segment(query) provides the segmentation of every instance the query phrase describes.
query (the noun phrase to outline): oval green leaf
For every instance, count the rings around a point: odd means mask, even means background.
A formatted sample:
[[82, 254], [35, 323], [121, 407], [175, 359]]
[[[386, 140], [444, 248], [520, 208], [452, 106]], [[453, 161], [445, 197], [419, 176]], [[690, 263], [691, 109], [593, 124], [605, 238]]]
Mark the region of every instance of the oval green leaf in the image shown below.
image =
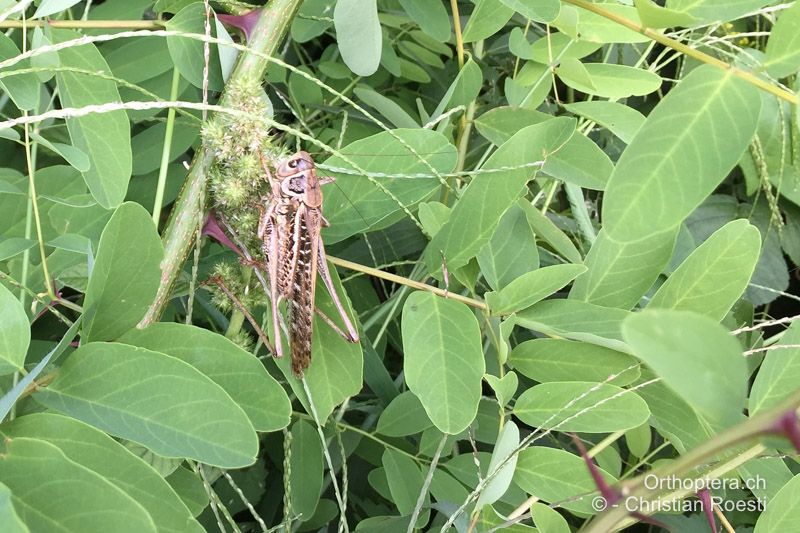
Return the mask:
[[508, 489], [512, 481], [518, 457], [514, 452], [520, 443], [520, 432], [514, 421], [508, 420], [504, 424], [495, 444], [489, 465], [487, 477], [492, 477], [480, 494], [475, 508], [480, 508], [484, 505], [492, 504], [501, 498]]
[[106, 434], [74, 419], [53, 413], [37, 413], [18, 418], [2, 427], [2, 434], [9, 438], [25, 437], [39, 439], [55, 446], [69, 459], [94, 472], [120, 489], [144, 507], [156, 523], [160, 531], [175, 532], [203, 531], [182, 501], [165, 480], [148, 465]]
[[[738, 161], [753, 136], [758, 121], [761, 99], [756, 88], [733, 75], [732, 71], [723, 71], [711, 66], [700, 66], [693, 71], [657, 105], [618, 161], [606, 191], [603, 209], [604, 229], [618, 242], [632, 242], [678, 226], [717, 186]], [[665, 143], [664, 130], [676, 132]]]
[[629, 143], [644, 123], [646, 118], [636, 109], [617, 102], [607, 101], [584, 101], [564, 105], [565, 109], [575, 114], [589, 119], [606, 128], [624, 142]]
[[782, 487], [774, 497], [769, 500], [769, 504], [756, 522], [754, 533], [786, 533], [796, 531], [800, 522], [800, 475], [795, 475], [787, 484]]
[[387, 448], [382, 457], [382, 462], [385, 472], [389, 490], [400, 514], [404, 516], [410, 515], [413, 511], [424, 483], [424, 476], [416, 462], [406, 455], [394, 449]]
[[185, 457], [224, 468], [244, 467], [253, 463], [258, 449], [258, 439], [251, 423], [243, 411], [220, 387], [189, 364], [164, 354], [123, 344], [107, 343], [88, 343], [72, 353], [51, 385], [36, 394], [38, 402], [112, 434], [142, 444], [158, 454], [168, 457]]
[[143, 207], [138, 204], [128, 202], [119, 206], [106, 225], [101, 236], [96, 259], [86, 290], [83, 341], [113, 340], [136, 325], [143, 316], [154, 298], [160, 282], [161, 274], [160, 263], [163, 256], [163, 246], [151, 217]]
[[[168, 36], [167, 43], [169, 53], [175, 66], [183, 77], [197, 88], [202, 88], [205, 66], [204, 43], [201, 39], [176, 36]], [[206, 16], [203, 4], [194, 2], [184, 7], [165, 24], [167, 30], [200, 35], [205, 35]], [[223, 89], [223, 75], [220, 63], [219, 46], [212, 43], [209, 47], [208, 90], [219, 91]], [[216, 24], [211, 24], [211, 37], [217, 37]]]
[[434, 425], [428, 417], [419, 399], [410, 391], [405, 391], [394, 398], [385, 409], [378, 420], [376, 431], [381, 434], [391, 437], [399, 437], [417, 434]]
[[129, 495], [99, 474], [71, 460], [55, 445], [36, 439], [18, 437], [8, 441], [0, 465], [0, 479], [12, 490], [12, 501], [22, 520], [31, 531], [58, 531], [66, 533], [98, 533], [112, 531], [122, 533], [144, 533], [157, 531], [156, 525], [146, 510]]
[[629, 355], [597, 345], [554, 338], [541, 338], [522, 342], [514, 348], [509, 356], [509, 363], [522, 374], [540, 383], [572, 380], [598, 382], [605, 381], [611, 376], [617, 376], [607, 383], [618, 386], [627, 385], [639, 377], [638, 361]]
[[503, 214], [495, 231], [487, 245], [480, 251], [477, 257], [482, 273], [490, 287], [495, 290], [499, 290], [521, 276], [539, 267], [539, 255], [536, 243], [536, 236], [527, 218], [524, 210], [518, 205], [513, 205]]
[[713, 427], [720, 428], [728, 426], [740, 419], [745, 405], [748, 374], [747, 363], [737, 339], [715, 321], [697, 313], [686, 311], [662, 310], [646, 310], [633, 314], [625, 319], [622, 325], [623, 336], [635, 355], [644, 362], [674, 391]]
[[463, 36], [463, 41], [467, 43], [485, 39], [493, 35], [502, 29], [514, 13], [513, 9], [507, 6], [500, 0], [477, 0], [474, 8], [464, 29]]
[[590, 433], [604, 433], [627, 430], [646, 422], [650, 415], [647, 405], [636, 393], [607, 383], [569, 381], [544, 383], [533, 387], [524, 392], [517, 400], [514, 407], [514, 415], [527, 424], [543, 429]]
[[451, 32], [449, 16], [442, 2], [432, 2], [428, 0], [400, 0], [400, 4], [412, 20], [418, 24], [423, 32], [437, 41], [442, 42], [447, 42], [450, 38]]
[[0, 284], [0, 376], [20, 370], [25, 360], [30, 340], [30, 325], [22, 303], [4, 285]]
[[589, 94], [614, 99], [645, 95], [655, 91], [661, 86], [662, 78], [653, 72], [639, 68], [622, 65], [599, 63], [583, 63], [581, 72], [588, 78], [588, 82], [581, 76], [577, 76], [574, 69], [564, 68], [571, 62], [578, 62], [578, 59], [570, 59], [565, 62], [563, 67], [559, 67], [554, 70], [565, 84], [579, 91]]
[[588, 272], [576, 280], [570, 292], [570, 298], [589, 302], [610, 307], [618, 307], [628, 309], [634, 306], [651, 287], [668, 263], [673, 250], [677, 234], [677, 228], [670, 228], [665, 231], [634, 242], [620, 242], [611, 237], [605, 228], [600, 231], [585, 260]]
[[772, 29], [767, 42], [766, 55], [764, 65], [771, 76], [780, 78], [791, 75], [800, 69], [800, 3], [796, 3], [780, 15]]
[[379, 67], [382, 47], [382, 32], [378, 16], [376, 0], [337, 0], [333, 14], [337, 43], [343, 60], [353, 73], [359, 76], [368, 76], [376, 72]]
[[472, 311], [464, 304], [425, 292], [414, 292], [407, 300], [402, 311], [402, 336], [405, 355], [404, 366], [406, 381], [410, 389], [421, 401], [429, 417], [436, 427], [444, 433], [457, 434], [466, 429], [475, 418], [481, 396], [481, 382], [485, 367], [481, 344], [480, 327]]
[[175, 357], [193, 366], [225, 390], [247, 414], [256, 430], [266, 432], [275, 431], [289, 425], [291, 414], [291, 406], [288, 396], [281, 386], [267, 371], [259, 360], [222, 335], [194, 326], [175, 323], [155, 323], [143, 330], [132, 329], [120, 338], [119, 342], [137, 346]]
[[[514, 480], [524, 491], [551, 503], [559, 502], [561, 506], [569, 510], [585, 514], [593, 514], [598, 512], [591, 507], [592, 499], [584, 497], [570, 502], [574, 497], [594, 492], [597, 488], [582, 458], [561, 449], [533, 446], [520, 453]], [[606, 471], [599, 469], [600, 473], [609, 485], [613, 485], [617, 480]]]
[[751, 415], [757, 412], [778, 404], [797, 389], [797, 385], [800, 380], [800, 347], [800, 322], [795, 321], [783, 334], [779, 342], [772, 347], [777, 348], [768, 352], [763, 361], [754, 381], [749, 400], [749, 411]]
[[[311, 366], [305, 372], [305, 384], [294, 376], [290, 368], [290, 356], [274, 360], [295, 394], [305, 407], [308, 413], [312, 413], [306, 394], [306, 384], [311, 393], [317, 415], [321, 421], [326, 420], [336, 405], [357, 394], [363, 386], [364, 357], [360, 343], [352, 343], [347, 341], [319, 317], [315, 316], [313, 325]], [[322, 281], [318, 275], [316, 293], [316, 307], [343, 328], [337, 309], [334, 305]], [[351, 320], [356, 316], [347, 297], [334, 266], [329, 264], [330, 272], [334, 286]], [[284, 337], [284, 353], [289, 353], [288, 343]]]
[[319, 502], [323, 483], [323, 452], [319, 436], [315, 427], [303, 420], [299, 420], [292, 426], [291, 433], [290, 460], [291, 506], [293, 513], [299, 515], [301, 521], [306, 521], [312, 518]]
[[557, 0], [539, 0], [535, 1], [525, 0], [501, 0], [503, 4], [513, 9], [522, 15], [534, 21], [544, 23], [551, 22], [557, 18], [560, 10], [560, 2]]
[[757, 228], [744, 219], [739, 219], [728, 223], [717, 231], [689, 255], [658, 290], [648, 305], [648, 309], [674, 309], [698, 312], [720, 322], [744, 292], [753, 273], [761, 251], [761, 237]]
[[[339, 151], [366, 172], [381, 173], [381, 177], [368, 178], [350, 173], [335, 172], [335, 169], [352, 169], [351, 165], [338, 156], [333, 156], [320, 165], [321, 171], [336, 177], [336, 184], [328, 187], [325, 193], [323, 210], [332, 225], [322, 232], [327, 245], [361, 232], [380, 229], [388, 226], [405, 216], [403, 208], [411, 209], [441, 187], [439, 180], [431, 174], [430, 166], [442, 174], [454, 170], [457, 158], [456, 148], [440, 133], [428, 130], [412, 129], [400, 129], [389, 132], [383, 132], [354, 142]], [[421, 173], [431, 177], [407, 177]], [[388, 177], [400, 175], [405, 177]]]
[[522, 195], [535, 170], [534, 165], [562, 147], [575, 132], [575, 120], [566, 118], [557, 118], [521, 129], [501, 146], [482, 166], [482, 171], [513, 166], [515, 169], [475, 175], [456, 204], [448, 221], [432, 240], [427, 250], [426, 261], [430, 272], [439, 271], [441, 267], [441, 255], [444, 254], [449, 268], [453, 270], [463, 266], [480, 251], [489, 240], [501, 217], [512, 203]]
[[[114, 208], [124, 200], [132, 170], [131, 136], [128, 116], [123, 109], [104, 113], [96, 113], [65, 119], [73, 147], [88, 155], [91, 167], [82, 175], [93, 196], [101, 206], [107, 209]], [[104, 58], [92, 43], [80, 46], [65, 48], [58, 52], [59, 66], [68, 68], [56, 72], [56, 80], [62, 106], [78, 108], [88, 105], [120, 102], [121, 98], [115, 82], [107, 79], [68, 71], [73, 68], [95, 72], [110, 72], [109, 68]], [[78, 34], [70, 30], [52, 29], [55, 43], [78, 38]]]
[[577, 264], [562, 264], [542, 268], [527, 273], [515, 279], [499, 291], [486, 293], [486, 301], [494, 315], [507, 315], [524, 309], [533, 305], [566, 285], [586, 271], [586, 266]]

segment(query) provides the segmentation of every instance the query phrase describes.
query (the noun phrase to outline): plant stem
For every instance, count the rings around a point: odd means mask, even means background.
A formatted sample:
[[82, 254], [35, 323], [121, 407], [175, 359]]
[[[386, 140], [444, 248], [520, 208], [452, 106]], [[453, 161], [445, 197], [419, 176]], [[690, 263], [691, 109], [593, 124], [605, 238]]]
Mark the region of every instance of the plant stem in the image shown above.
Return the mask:
[[[175, 118], [176, 108], [170, 107], [168, 112], [165, 131], [165, 135], [159, 172], [155, 199], [152, 213], [154, 224], [158, 228], [163, 200], [171, 149]], [[170, 100], [175, 101], [178, 97], [180, 74], [177, 68], [174, 68], [170, 96]]]
[[[189, 173], [176, 201], [163, 237], [165, 257], [161, 264], [162, 272], [161, 281], [156, 297], [138, 327], [142, 328], [158, 320], [171, 297], [172, 288], [195, 241], [198, 223], [202, 220], [205, 206], [203, 201], [207, 171], [213, 160], [213, 152], [204, 146], [196, 155], [190, 168]], [[276, 53], [302, 0], [272, 0], [262, 10], [258, 21], [252, 32], [248, 45], [254, 54], [244, 53], [240, 58], [234, 71], [229, 79], [229, 83], [248, 78], [260, 80], [266, 71], [269, 61], [257, 54], [272, 55]], [[223, 94], [219, 105], [230, 106], [227, 94]]]
[[585, 0], [563, 0], [567, 3], [580, 7], [644, 35], [653, 40], [701, 62], [715, 66], [721, 69], [730, 71], [734, 75], [755, 86], [769, 93], [794, 105], [798, 105], [798, 97], [794, 93], [784, 90], [757, 76], [691, 47], [667, 36], [660, 32], [655, 31], [617, 14], [609, 11], [598, 5]]
[[328, 260], [335, 265], [364, 273], [376, 277], [414, 288], [428, 291], [443, 297], [458, 301], [479, 309], [488, 310], [488, 306], [485, 302], [450, 292], [448, 292], [443, 289], [410, 279], [346, 260], [328, 255]]
[[[657, 476], [661, 479], [673, 477], [677, 478], [686, 477], [696, 478], [703, 476], [692, 473], [698, 466], [706, 464], [723, 451], [762, 435], [770, 433], [778, 417], [787, 410], [797, 408], [800, 403], [800, 392], [795, 392], [773, 408], [758, 414], [741, 423], [723, 431], [710, 440], [689, 451], [664, 467], [640, 476], [625, 483], [625, 498], [633, 498], [637, 501], [650, 500], [658, 497], [661, 491], [657, 485], [655, 489], [648, 489], [645, 485], [645, 476]], [[597, 533], [616, 530], [629, 512], [624, 505], [618, 505], [599, 515], [582, 530], [588, 533]], [[743, 453], [749, 456], [764, 449], [759, 443]], [[721, 468], [713, 471], [717, 475], [722, 475]], [[741, 465], [734, 459], [733, 469]], [[707, 471], [704, 475], [711, 477]]]

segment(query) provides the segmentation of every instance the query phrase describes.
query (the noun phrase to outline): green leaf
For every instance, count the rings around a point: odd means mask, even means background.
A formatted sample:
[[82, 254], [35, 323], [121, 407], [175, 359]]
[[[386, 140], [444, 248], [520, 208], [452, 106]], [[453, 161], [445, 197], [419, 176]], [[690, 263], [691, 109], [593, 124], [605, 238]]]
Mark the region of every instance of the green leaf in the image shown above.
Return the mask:
[[[515, 483], [528, 493], [550, 503], [558, 502], [563, 508], [585, 514], [593, 514], [597, 511], [591, 507], [592, 499], [584, 497], [571, 502], [572, 497], [594, 492], [597, 488], [582, 458], [561, 449], [533, 446], [520, 453], [514, 478]], [[609, 485], [613, 485], [616, 481], [612, 475], [599, 468], [600, 473]]]
[[527, 218], [538, 238], [550, 245], [555, 252], [559, 254], [568, 261], [574, 263], [582, 263], [583, 260], [580, 253], [567, 235], [561, 230], [546, 216], [528, 202], [522, 200], [517, 204], [522, 207], [525, 212]]
[[538, 125], [529, 126], [519, 131], [492, 154], [483, 166], [482, 170], [497, 169], [507, 167], [522, 167], [516, 170], [507, 170], [478, 175], [473, 178], [456, 204], [448, 221], [432, 240], [427, 252], [426, 261], [430, 272], [438, 271], [441, 261], [440, 250], [444, 255], [451, 270], [464, 266], [489, 240], [502, 215], [514, 201], [521, 197], [533, 173], [534, 167], [525, 168], [525, 166], [544, 159], [564, 145], [574, 133], [575, 123], [572, 119], [555, 118]]
[[644, 26], [658, 29], [679, 26], [687, 27], [696, 24], [699, 19], [685, 12], [669, 9], [661, 6], [648, 0], [634, 0], [634, 4], [641, 19]]
[[96, 259], [88, 284], [84, 305], [84, 341], [113, 340], [138, 323], [155, 297], [161, 278], [160, 262], [163, 256], [163, 246], [150, 216], [140, 204], [128, 203], [120, 205], [106, 225], [101, 237]]
[[30, 342], [30, 325], [24, 307], [18, 298], [2, 284], [0, 284], [0, 375], [10, 374], [21, 369], [24, 363]]
[[20, 518], [13, 505], [11, 491], [6, 485], [0, 482], [0, 530], [9, 533], [29, 533], [29, 530]]
[[534, 523], [540, 533], [569, 533], [571, 531], [567, 522], [558, 512], [547, 505], [538, 502], [531, 505], [531, 515]]
[[[137, 155], [132, 168], [132, 175], [137, 176], [149, 173], [160, 168], [166, 132], [166, 122], [160, 122], [141, 131], [132, 138], [132, 148]], [[198, 138], [199, 130], [199, 124], [194, 121], [177, 119], [174, 124], [168, 161], [172, 161], [187, 151]]]
[[754, 533], [786, 533], [798, 531], [798, 526], [800, 515], [800, 475], [795, 475], [775, 496], [759, 517], [755, 526]]
[[586, 257], [585, 262], [589, 272], [577, 279], [570, 292], [569, 299], [576, 299], [610, 307], [618, 307], [628, 309], [634, 306], [653, 284], [668, 263], [673, 251], [678, 228], [671, 228], [659, 234], [633, 242], [620, 242], [611, 237], [606, 228], [601, 230]]
[[585, 101], [564, 105], [565, 109], [573, 113], [589, 119], [606, 128], [628, 145], [637, 132], [645, 122], [645, 117], [638, 111], [633, 108], [617, 102], [605, 101]]
[[526, 217], [522, 208], [517, 205], [513, 205], [503, 214], [495, 231], [487, 245], [480, 251], [477, 258], [483, 275], [487, 282], [494, 290], [498, 290], [523, 275], [539, 267], [539, 256], [534, 232]]
[[487, 476], [491, 478], [480, 495], [476, 504], [476, 508], [492, 504], [501, 498], [508, 489], [512, 481], [518, 458], [518, 455], [513, 453], [520, 443], [520, 436], [519, 429], [513, 421], [507, 420], [503, 426], [493, 450], [491, 460], [489, 464]]
[[31, 248], [37, 244], [37, 241], [20, 237], [11, 237], [0, 241], [0, 261], [4, 261]]
[[365, 103], [376, 110], [382, 115], [388, 119], [391, 124], [397, 128], [418, 128], [419, 124], [400, 106], [392, 100], [382, 95], [366, 86], [360, 86], [353, 89], [356, 96]]
[[513, 9], [507, 6], [500, 0], [477, 0], [475, 7], [470, 16], [463, 33], [463, 42], [468, 43], [488, 38], [502, 29], [510, 19], [514, 13]]
[[695, 250], [690, 255], [658, 290], [648, 305], [648, 309], [661, 308], [694, 311], [720, 322], [744, 292], [753, 273], [760, 254], [761, 240], [759, 230], [743, 219], [738, 219], [727, 224], [717, 231]]
[[193, 516], [198, 516], [208, 504], [209, 500], [202, 481], [199, 476], [186, 467], [181, 466], [165, 478], [166, 480], [188, 508]]
[[622, 328], [623, 336], [637, 357], [643, 361], [671, 388], [714, 427], [725, 427], [739, 420], [745, 404], [748, 372], [746, 360], [742, 355], [738, 341], [715, 321], [702, 315], [686, 311], [660, 310], [647, 310], [625, 318]]
[[605, 381], [611, 376], [617, 376], [608, 383], [619, 386], [629, 384], [639, 376], [637, 360], [629, 355], [597, 345], [554, 338], [542, 338], [525, 341], [519, 344], [513, 349], [509, 357], [509, 362], [517, 371], [534, 380], [541, 383], [557, 381]]
[[[732, 74], [710, 66], [701, 66], [693, 71], [657, 105], [618, 161], [605, 195], [602, 214], [608, 236], [619, 242], [632, 242], [677, 227], [717, 186], [737, 162], [753, 136], [760, 111], [760, 97], [757, 89]], [[663, 131], [675, 131], [666, 142]]]
[[766, 354], [754, 381], [749, 400], [748, 408], [751, 415], [768, 408], [776, 405], [797, 389], [797, 384], [800, 377], [800, 349], [792, 346], [800, 346], [800, 322], [794, 321], [783, 334], [779, 342], [771, 347], [777, 348], [770, 351]]
[[[35, 74], [15, 74], [15, 71], [30, 68], [29, 60], [23, 60], [11, 67], [3, 69], [0, 79], [0, 87], [12, 100], [17, 107], [22, 110], [31, 110], [38, 104], [40, 93], [39, 81]], [[12, 40], [3, 33], [0, 37], [0, 62], [20, 55], [20, 51]]]
[[428, 417], [420, 400], [410, 391], [405, 391], [394, 398], [381, 414], [378, 420], [376, 431], [381, 434], [391, 437], [399, 437], [417, 434], [434, 425]]
[[[576, 75], [574, 71], [561, 67], [556, 68], [555, 71], [566, 85], [582, 92], [612, 99], [618, 99], [630, 96], [639, 96], [648, 94], [655, 91], [660, 87], [662, 82], [661, 77], [653, 72], [639, 68], [620, 65], [601, 63], [583, 63], [582, 67], [590, 83]], [[563, 65], [579, 61], [576, 59], [569, 59]]]
[[291, 405], [284, 389], [266, 370], [259, 360], [222, 335], [190, 325], [174, 323], [155, 323], [144, 329], [132, 329], [120, 338], [119, 342], [133, 345], [169, 355], [190, 364], [212, 380], [230, 395], [246, 413], [257, 431], [275, 431], [289, 425], [291, 413]]
[[660, 433], [665, 436], [680, 453], [684, 453], [706, 441], [713, 436], [714, 432], [707, 422], [702, 418], [692, 406], [662, 381], [652, 381], [658, 378], [648, 367], [642, 367], [639, 383], [650, 382], [648, 385], [637, 389], [637, 393], [647, 402], [652, 415], [649, 423]]
[[326, 16], [329, 12], [335, 1], [336, 0], [307, 0], [302, 3], [297, 14], [292, 21], [291, 30], [291, 36], [292, 40], [298, 43], [305, 43], [321, 35], [331, 26], [332, 22], [329, 18], [326, 20], [319, 20]]
[[547, 335], [582, 341], [620, 351], [630, 354], [630, 348], [622, 341], [621, 326], [623, 320], [632, 313], [621, 309], [604, 307], [574, 300], [545, 300], [515, 315], [515, 321], [517, 325], [538, 331]]
[[517, 400], [514, 407], [514, 415], [527, 424], [543, 429], [550, 429], [567, 432], [604, 433], [627, 430], [646, 422], [650, 415], [647, 405], [636, 393], [605, 383], [569, 381], [544, 383], [533, 387], [524, 392]]
[[173, 66], [166, 40], [161, 38], [154, 39], [149, 37], [125, 39], [118, 47], [105, 54], [105, 58], [115, 76], [131, 83], [137, 84], [163, 74], [172, 70]]
[[785, 77], [795, 73], [800, 69], [800, 4], [796, 3], [781, 13], [771, 31], [767, 41], [766, 54], [764, 66], [770, 75], [777, 78]]
[[431, 2], [428, 0], [400, 0], [400, 4], [412, 20], [417, 23], [423, 32], [439, 42], [447, 42], [450, 38], [450, 20], [443, 3], [439, 2]]
[[733, 20], [739, 17], [769, 4], [768, 0], [668, 0], [666, 7], [676, 11], [684, 12], [696, 18], [698, 23]]
[[517, 278], [499, 291], [486, 293], [486, 301], [491, 310], [492, 314], [499, 315], [511, 314], [529, 307], [534, 304], [552, 294], [586, 271], [586, 267], [582, 265], [568, 264], [562, 264], [542, 268], [525, 274]]
[[501, 0], [503, 4], [513, 9], [525, 17], [537, 22], [547, 23], [555, 20], [559, 13], [560, 9], [560, 2], [557, 0], [539, 0], [535, 1], [525, 0]]
[[81, 0], [42, 0], [38, 7], [31, 18], [35, 19], [38, 18], [43, 18], [68, 9], [79, 2]]
[[[650, 39], [640, 33], [622, 26], [615, 21], [587, 10], [579, 10], [571, 6], [564, 5], [557, 20], [552, 24], [574, 38], [580, 37], [584, 41], [599, 43], [638, 43], [645, 42]], [[638, 25], [642, 25], [638, 13], [634, 7], [611, 2], [596, 2], [596, 6], [603, 10], [632, 21]]]
[[292, 512], [300, 516], [301, 521], [307, 521], [313, 516], [319, 502], [323, 483], [323, 452], [319, 436], [315, 427], [303, 420], [298, 420], [292, 427], [291, 433], [290, 462], [291, 506]]
[[[446, 103], [446, 108], [453, 108], [462, 105], [468, 105], [479, 95], [483, 81], [483, 74], [479, 65], [470, 57], [459, 72], [442, 101]], [[434, 117], [440, 113], [434, 112]]]
[[[82, 173], [89, 190], [100, 205], [107, 209], [114, 208], [123, 201], [131, 174], [132, 162], [130, 127], [127, 114], [123, 109], [104, 113], [97, 113], [65, 119], [73, 147], [88, 155], [91, 166], [88, 171]], [[120, 96], [115, 82], [98, 77], [62, 70], [55, 73], [61, 103], [63, 107], [79, 108], [84, 106], [120, 102]], [[65, 48], [57, 52], [60, 67], [76, 68], [94, 72], [110, 70], [104, 58], [92, 43], [76, 47]], [[78, 38], [78, 34], [70, 30], [51, 29], [55, 43]]]
[[376, 0], [337, 0], [333, 14], [337, 43], [343, 60], [353, 73], [359, 76], [368, 76], [376, 72], [380, 63], [382, 44], [382, 33], [378, 16]]
[[37, 413], [18, 418], [2, 427], [2, 434], [11, 440], [22, 437], [41, 440], [57, 447], [69, 459], [94, 472], [132, 498], [146, 509], [158, 527], [159, 531], [172, 532], [202, 531], [201, 526], [192, 517], [188, 509], [164, 479], [145, 463], [112, 438], [100, 431], [71, 418], [51, 413]]
[[499, 146], [506, 142], [516, 133], [524, 127], [543, 122], [552, 119], [550, 115], [531, 109], [506, 106], [502, 106], [491, 109], [476, 119], [475, 124], [479, 133], [491, 142]]
[[549, 64], [552, 58], [581, 58], [589, 55], [601, 48], [601, 44], [575, 39], [564, 33], [557, 32], [542, 37], [535, 41], [532, 46], [532, 59], [537, 62], [543, 64]]
[[[335, 406], [359, 392], [363, 385], [364, 358], [360, 343], [352, 343], [347, 341], [319, 317], [315, 315], [313, 326], [311, 366], [305, 371], [305, 381], [311, 392], [315, 409], [320, 421], [324, 422], [332, 412]], [[292, 390], [309, 413], [313, 413], [306, 395], [306, 385], [291, 372], [290, 356], [274, 360], [286, 379]], [[333, 320], [343, 329], [338, 313], [321, 279], [318, 276], [316, 292], [316, 307]], [[330, 273], [335, 287], [351, 320], [355, 315], [334, 267], [329, 264]], [[284, 353], [289, 353], [288, 341], [284, 338]]]
[[565, 145], [557, 151], [547, 157], [542, 168], [543, 172], [560, 180], [585, 188], [595, 190], [604, 190], [614, 168], [609, 157], [594, 142], [584, 135], [573, 135]]
[[383, 452], [382, 463], [385, 470], [389, 489], [393, 500], [398, 510], [402, 516], [410, 515], [413, 511], [424, 483], [423, 474], [416, 462], [409, 457], [392, 448], [388, 448]]
[[434, 425], [444, 433], [457, 434], [466, 429], [475, 418], [481, 394], [481, 381], [485, 368], [480, 338], [480, 327], [473, 313], [465, 304], [436, 296], [427, 292], [415, 292], [407, 299], [402, 311], [402, 333], [404, 352], [404, 368], [407, 386], [420, 400]]
[[61, 156], [66, 161], [74, 168], [81, 172], [86, 172], [92, 167], [87, 154], [71, 145], [49, 141], [40, 135], [33, 133], [30, 137], [50, 150]]
[[487, 374], [483, 377], [495, 392], [498, 402], [502, 407], [509, 403], [516, 393], [519, 383], [518, 378], [515, 372], [509, 371], [502, 378], [489, 374]]
[[170, 457], [185, 457], [224, 468], [246, 467], [254, 462], [258, 447], [257, 436], [246, 415], [220, 387], [189, 364], [164, 354], [128, 345], [111, 343], [88, 343], [72, 353], [51, 385], [35, 394], [39, 402], [112, 434], [142, 444], [158, 454]]
[[[326, 191], [323, 209], [332, 226], [323, 230], [323, 238], [328, 245], [358, 233], [385, 228], [405, 216], [403, 206], [410, 209], [439, 189], [441, 184], [436, 177], [377, 177], [369, 181], [364, 176], [334, 172], [332, 168], [352, 169], [350, 165], [336, 155], [326, 160], [321, 170], [337, 178], [336, 185]], [[455, 167], [457, 157], [456, 148], [440, 133], [428, 130], [412, 129], [402, 129], [381, 133], [353, 142], [339, 151], [365, 171], [393, 175], [431, 174], [430, 166], [442, 173], [451, 172]]]
[[[205, 65], [204, 42], [198, 39], [178, 36], [168, 36], [167, 43], [169, 53], [175, 66], [183, 77], [194, 86], [199, 88], [203, 88], [203, 76]], [[166, 22], [166, 30], [204, 35], [206, 22], [205, 8], [202, 3], [194, 2], [182, 8], [176, 15]], [[209, 47], [209, 63], [207, 81], [209, 91], [219, 91], [223, 89], [223, 72], [220, 62], [220, 46], [212, 43]], [[211, 37], [219, 37], [216, 24], [211, 24]]]
[[129, 495], [99, 474], [69, 459], [58, 447], [38, 439], [19, 437], [7, 441], [4, 459], [0, 463], [0, 479], [11, 489], [14, 506], [25, 525], [33, 531], [55, 531], [81, 533], [106, 532], [133, 533], [156, 532], [156, 525], [146, 510]]

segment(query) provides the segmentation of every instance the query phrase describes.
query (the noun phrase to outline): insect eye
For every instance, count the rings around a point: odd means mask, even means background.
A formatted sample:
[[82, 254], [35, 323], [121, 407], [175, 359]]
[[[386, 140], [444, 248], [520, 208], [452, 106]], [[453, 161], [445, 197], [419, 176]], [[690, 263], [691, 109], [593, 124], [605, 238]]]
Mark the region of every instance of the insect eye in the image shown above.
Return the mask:
[[288, 166], [293, 169], [296, 168], [297, 168], [298, 163], [296, 159], [293, 159], [288, 162]]

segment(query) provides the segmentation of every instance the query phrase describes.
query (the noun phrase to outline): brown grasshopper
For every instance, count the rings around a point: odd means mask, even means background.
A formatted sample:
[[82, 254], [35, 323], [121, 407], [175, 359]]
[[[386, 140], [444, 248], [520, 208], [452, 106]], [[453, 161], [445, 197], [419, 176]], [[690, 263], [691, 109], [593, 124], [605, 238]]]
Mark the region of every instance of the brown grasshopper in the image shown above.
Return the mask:
[[[328, 269], [325, 250], [320, 235], [321, 228], [330, 225], [321, 212], [322, 198], [321, 185], [333, 182], [334, 178], [317, 176], [315, 164], [307, 152], [301, 151], [278, 164], [274, 177], [262, 157], [261, 163], [271, 187], [271, 196], [263, 198], [258, 233], [267, 267], [276, 356], [283, 356], [280, 332], [279, 304], [281, 299], [287, 300], [289, 313], [288, 328], [293, 372], [299, 377], [309, 365], [311, 358], [313, 316], [315, 312], [345, 339], [354, 343], [359, 341], [359, 337], [337, 294]], [[319, 273], [348, 331], [342, 331], [335, 323], [315, 306], [315, 286], [318, 272]]]

